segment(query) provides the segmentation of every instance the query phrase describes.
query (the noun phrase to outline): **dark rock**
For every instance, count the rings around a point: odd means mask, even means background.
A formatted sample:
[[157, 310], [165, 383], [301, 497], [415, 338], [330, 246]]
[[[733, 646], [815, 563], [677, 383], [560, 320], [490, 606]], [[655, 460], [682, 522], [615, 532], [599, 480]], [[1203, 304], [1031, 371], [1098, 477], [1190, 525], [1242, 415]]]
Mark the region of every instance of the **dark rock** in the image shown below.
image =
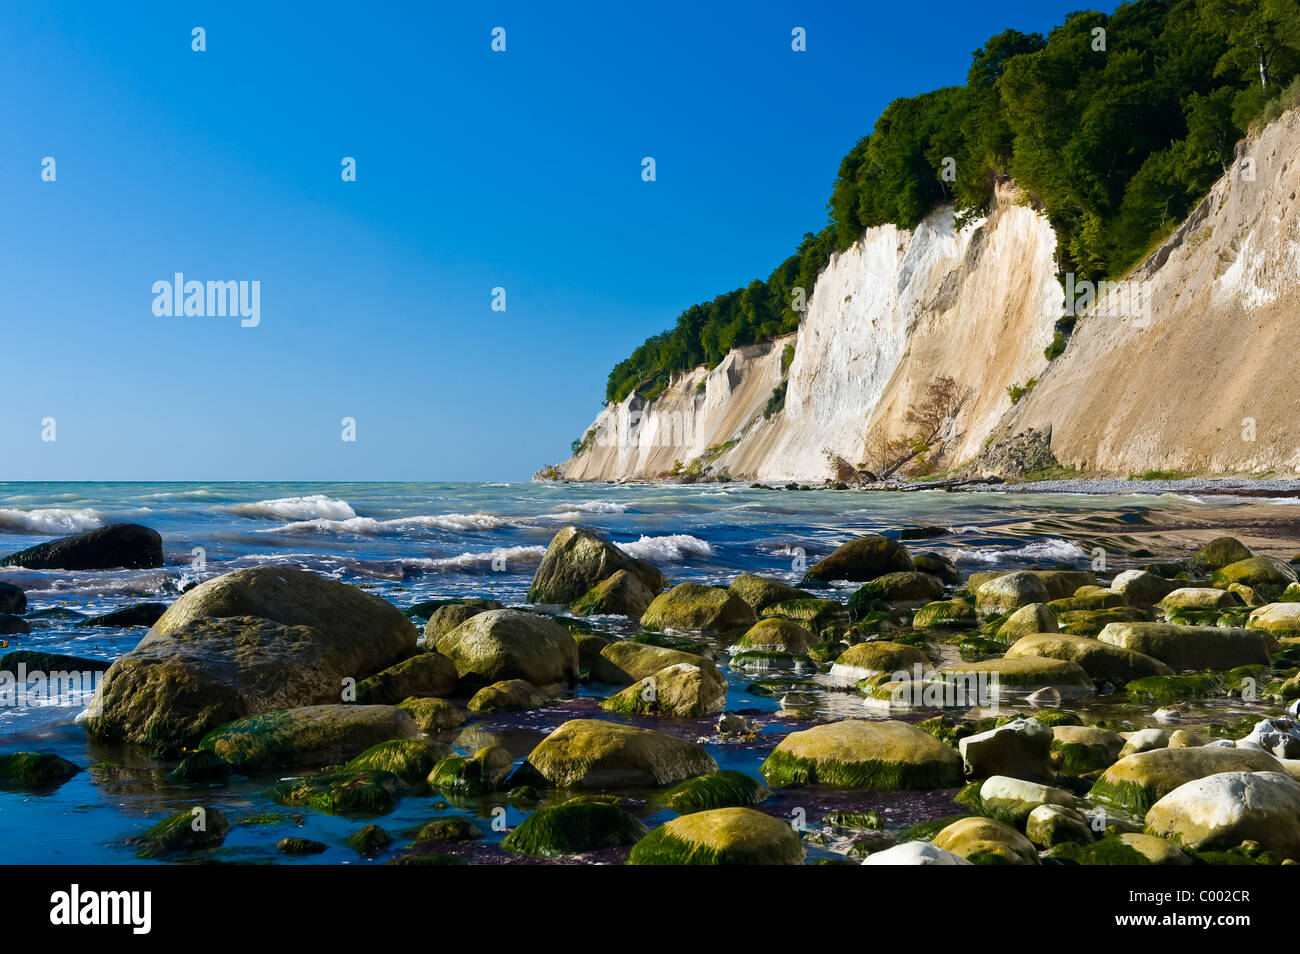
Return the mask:
[[0, 566], [20, 566], [33, 569], [93, 570], [125, 568], [157, 568], [163, 566], [161, 535], [152, 529], [136, 524], [114, 524], [81, 534], [62, 538], [22, 550], [0, 560]]

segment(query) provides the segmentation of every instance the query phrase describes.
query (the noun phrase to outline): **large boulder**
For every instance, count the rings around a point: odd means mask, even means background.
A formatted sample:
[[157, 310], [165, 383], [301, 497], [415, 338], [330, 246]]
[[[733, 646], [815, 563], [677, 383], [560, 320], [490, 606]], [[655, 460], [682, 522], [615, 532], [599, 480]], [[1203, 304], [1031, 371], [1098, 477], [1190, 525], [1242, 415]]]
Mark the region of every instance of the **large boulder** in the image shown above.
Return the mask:
[[142, 745], [163, 755], [191, 745], [211, 729], [232, 720], [269, 711], [342, 701], [347, 680], [363, 679], [409, 655], [415, 649], [416, 629], [395, 607], [356, 588], [305, 571], [263, 567], [229, 573], [199, 585], [176, 601], [133, 649], [110, 666], [88, 708], [87, 730], [99, 738]]
[[884, 536], [864, 536], [850, 541], [840, 546], [829, 555], [808, 568], [803, 579], [803, 585], [826, 583], [837, 580], [866, 582], [889, 573], [913, 571], [915, 567], [911, 556], [905, 545]]
[[939, 678], [961, 689], [961, 697], [969, 700], [966, 704], [993, 705], [1001, 696], [1016, 697], [1044, 688], [1054, 688], [1064, 697], [1077, 697], [1094, 693], [1093, 683], [1085, 671], [1074, 661], [1026, 655], [950, 665], [937, 674]]
[[26, 612], [27, 600], [23, 589], [15, 585], [0, 580], [0, 614], [6, 614], [20, 616]]
[[522, 679], [542, 688], [576, 681], [578, 674], [578, 648], [569, 631], [549, 618], [518, 610], [504, 609], [477, 614], [437, 641], [437, 650], [452, 660], [462, 681], [475, 687], [509, 679]]
[[1143, 812], [1173, 790], [1191, 781], [1226, 772], [1275, 772], [1281, 769], [1279, 762], [1272, 756], [1260, 750], [1223, 746], [1160, 748], [1128, 755], [1111, 765], [1097, 780], [1090, 792], [1092, 801], [1109, 803], [1137, 812]]
[[996, 820], [977, 816], [959, 819], [937, 833], [931, 842], [935, 847], [959, 855], [974, 864], [1001, 864], [1034, 865], [1040, 864], [1037, 851], [1029, 840], [1013, 828]]
[[590, 798], [579, 797], [558, 805], [544, 807], [531, 814], [502, 841], [502, 848], [511, 852], [541, 857], [557, 857], [634, 844], [648, 833], [646, 826], [624, 808]]
[[849, 602], [850, 613], [860, 606], [866, 606], [878, 601], [893, 604], [919, 606], [941, 599], [944, 594], [944, 582], [937, 577], [923, 572], [913, 570], [887, 573], [867, 582], [854, 593]]
[[756, 614], [772, 604], [784, 601], [811, 598], [810, 593], [774, 579], [752, 574], [741, 574], [732, 581], [728, 589], [751, 607]]
[[1097, 637], [1099, 641], [1158, 659], [1176, 670], [1195, 669], [1212, 669], [1223, 670], [1251, 664], [1269, 664], [1269, 638], [1259, 631], [1244, 628], [1209, 626], [1186, 626], [1161, 623], [1109, 623]]
[[537, 784], [576, 789], [634, 789], [670, 787], [691, 777], [717, 771], [718, 765], [702, 746], [661, 732], [600, 720], [572, 720], [561, 725], [534, 748], [512, 778], [515, 784]]
[[979, 585], [976, 591], [977, 609], [985, 615], [1003, 614], [1031, 604], [1048, 602], [1049, 596], [1047, 588], [1038, 576], [1028, 571], [1019, 571], [998, 576]]
[[113, 524], [80, 534], [62, 538], [25, 549], [0, 560], [0, 566], [19, 566], [31, 569], [92, 570], [157, 568], [163, 565], [162, 539], [156, 531], [138, 524]]
[[1117, 574], [1110, 587], [1124, 596], [1128, 604], [1136, 606], [1152, 606], [1180, 586], [1179, 582], [1167, 579], [1149, 571], [1141, 570], [1128, 570]]
[[757, 620], [752, 608], [728, 589], [686, 582], [679, 584], [654, 599], [641, 618], [641, 626], [651, 629], [696, 632], [725, 632], [739, 628], [752, 626]]
[[998, 630], [996, 636], [998, 641], [1009, 644], [1024, 636], [1042, 633], [1054, 633], [1058, 631], [1058, 619], [1055, 613], [1046, 603], [1032, 603], [1021, 607], [1010, 614]]
[[1035, 718], [1019, 718], [1003, 725], [960, 739], [958, 745], [965, 773], [973, 778], [989, 778], [995, 776], [1007, 776], [1019, 779], [1037, 780], [1050, 779], [1052, 775], [1051, 759], [1052, 729]]
[[868, 721], [851, 719], [818, 725], [789, 735], [780, 742], [760, 768], [760, 773], [774, 786], [817, 784], [840, 788], [897, 790], [952, 788], [961, 783], [961, 759], [954, 750], [923, 731], [901, 721]]
[[1266, 604], [1252, 611], [1246, 623], [1247, 627], [1264, 630], [1276, 637], [1300, 637], [1300, 602], [1283, 602]]
[[527, 710], [541, 707], [548, 703], [548, 696], [531, 683], [520, 679], [512, 679], [494, 683], [479, 690], [467, 703], [467, 709], [472, 712], [490, 713]]
[[726, 680], [714, 662], [701, 656], [683, 651], [629, 640], [618, 640], [605, 644], [600, 651], [600, 657], [610, 668], [603, 670], [600, 681], [618, 685], [624, 685], [644, 679], [671, 666], [685, 663], [698, 668], [711, 680], [725, 691]]
[[1176, 588], [1170, 591], [1157, 604], [1167, 613], [1174, 610], [1200, 610], [1229, 608], [1242, 605], [1242, 600], [1237, 594], [1228, 590], [1214, 587], [1203, 587], [1192, 586]]
[[648, 716], [666, 718], [694, 718], [725, 709], [726, 686], [698, 665], [682, 662], [667, 667], [627, 687], [601, 704], [602, 709], [631, 716]]
[[1157, 659], [1092, 638], [1055, 633], [1037, 633], [1024, 636], [1015, 642], [1007, 651], [1004, 658], [1011, 659], [1029, 657], [1050, 658], [1074, 662], [1095, 681], [1107, 681], [1118, 685], [1147, 676], [1172, 674], [1172, 668]]
[[922, 650], [913, 646], [880, 640], [854, 644], [838, 656], [832, 667], [828, 678], [833, 685], [850, 686], [863, 679], [883, 673], [891, 674], [914, 671], [914, 667], [923, 666], [928, 662], [928, 657]]
[[438, 640], [472, 617], [492, 609], [502, 609], [500, 605], [492, 607], [466, 603], [449, 603], [433, 609], [424, 626], [421, 643], [426, 648], [436, 647]]
[[627, 570], [635, 574], [653, 595], [662, 591], [665, 582], [662, 573], [648, 563], [634, 558], [613, 544], [593, 532], [569, 525], [554, 535], [536, 572], [527, 596], [528, 602], [536, 604], [570, 604], [619, 570]]
[[630, 570], [622, 569], [599, 583], [573, 603], [571, 609], [576, 615], [618, 615], [638, 619], [642, 616], [654, 600], [655, 595], [639, 576]]
[[790, 824], [747, 807], [728, 807], [693, 813], [673, 819], [653, 831], [633, 847], [628, 863], [635, 865], [796, 865], [803, 863], [804, 849], [801, 840]]
[[975, 609], [969, 602], [961, 599], [952, 599], [928, 603], [915, 612], [913, 619], [913, 627], [917, 629], [946, 628], [967, 628], [977, 626], [978, 620]]
[[983, 814], [1003, 820], [1016, 825], [1022, 825], [1035, 810], [1046, 805], [1074, 809], [1076, 802], [1075, 796], [1063, 789], [1010, 776], [995, 775], [987, 778], [979, 788], [979, 799]]
[[1188, 562], [1192, 569], [1202, 573], [1208, 573], [1234, 563], [1248, 559], [1253, 555], [1251, 550], [1234, 538], [1225, 536], [1216, 538], [1198, 549]]
[[355, 701], [362, 704], [396, 705], [408, 698], [429, 696], [446, 697], [455, 691], [458, 680], [457, 669], [450, 659], [436, 652], [422, 652], [357, 683], [355, 690]]
[[1215, 586], [1225, 588], [1234, 583], [1242, 584], [1254, 588], [1274, 588], [1278, 593], [1291, 583], [1297, 582], [1297, 574], [1295, 568], [1279, 558], [1268, 556], [1256, 556], [1235, 562], [1214, 571], [1211, 576], [1211, 581]]
[[787, 619], [770, 617], [761, 620], [749, 629], [732, 648], [733, 652], [751, 651], [785, 653], [804, 656], [818, 643], [816, 637], [807, 628]]
[[212, 731], [200, 741], [199, 748], [214, 753], [240, 772], [326, 765], [345, 762], [375, 745], [395, 739], [414, 739], [420, 734], [415, 722], [406, 710], [389, 706], [364, 706], [339, 704], [304, 707], [268, 713], [234, 721]]
[[1152, 835], [1167, 838], [1192, 851], [1228, 850], [1249, 839], [1285, 858], [1300, 860], [1300, 783], [1281, 771], [1227, 772], [1187, 782], [1165, 795], [1150, 808], [1145, 819], [1146, 831]]

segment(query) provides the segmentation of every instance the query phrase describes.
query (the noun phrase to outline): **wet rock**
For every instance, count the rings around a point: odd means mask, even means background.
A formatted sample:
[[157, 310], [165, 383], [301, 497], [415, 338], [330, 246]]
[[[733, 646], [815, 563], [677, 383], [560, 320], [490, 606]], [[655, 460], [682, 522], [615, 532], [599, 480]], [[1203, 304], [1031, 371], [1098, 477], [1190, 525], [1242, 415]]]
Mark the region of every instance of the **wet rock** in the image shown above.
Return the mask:
[[1147, 834], [1168, 838], [1190, 851], [1228, 850], [1247, 840], [1256, 841], [1266, 850], [1274, 851], [1285, 858], [1300, 859], [1300, 785], [1288, 775], [1274, 771], [1247, 772], [1237, 771], [1217, 774], [1184, 783], [1159, 799], [1146, 814]]
[[518, 610], [505, 609], [490, 611], [474, 616], [437, 641], [437, 649], [453, 662], [462, 680], [468, 685], [484, 685], [508, 679], [522, 679], [542, 687], [576, 682], [578, 672], [577, 646], [568, 630], [547, 618]]
[[1279, 638], [1292, 637], [1300, 637], [1300, 602], [1269, 603], [1251, 612], [1246, 624], [1248, 628], [1261, 629]]
[[1002, 642], [1010, 644], [1024, 636], [1042, 633], [1054, 633], [1058, 631], [1057, 615], [1044, 603], [1031, 603], [1016, 610], [1010, 615], [998, 630], [997, 639]]
[[1107, 803], [1141, 813], [1174, 789], [1190, 781], [1225, 772], [1259, 772], [1278, 771], [1280, 767], [1276, 759], [1264, 752], [1232, 747], [1205, 746], [1194, 748], [1162, 748], [1126, 756], [1107, 769], [1099, 778], [1090, 791], [1090, 797], [1094, 802]]
[[46, 752], [15, 752], [0, 756], [0, 788], [25, 788], [36, 789], [53, 788], [63, 784], [82, 770], [75, 764], [55, 754]]
[[1144, 570], [1128, 570], [1117, 574], [1111, 584], [1111, 588], [1122, 594], [1128, 604], [1139, 606], [1153, 606], [1179, 587], [1179, 583]]
[[214, 753], [209, 751], [199, 751], [182, 759], [175, 769], [167, 775], [169, 780], [181, 783], [209, 783], [225, 781], [233, 772], [232, 766]]
[[1227, 669], [1250, 664], [1269, 664], [1269, 641], [1260, 631], [1241, 628], [1210, 626], [1181, 626], [1170, 623], [1109, 623], [1097, 637], [1099, 641], [1159, 659], [1176, 670], [1201, 669]]
[[434, 791], [453, 796], [475, 796], [497, 791], [508, 777], [513, 766], [513, 760], [509, 752], [501, 745], [488, 745], [477, 750], [472, 757], [450, 755], [438, 762], [427, 778], [427, 783]]
[[1119, 685], [1147, 676], [1172, 674], [1172, 669], [1164, 663], [1149, 656], [1090, 638], [1057, 633], [1024, 635], [1007, 650], [1004, 659], [1031, 658], [1049, 658], [1076, 663], [1093, 681], [1104, 681]]
[[285, 837], [276, 843], [276, 849], [282, 853], [291, 856], [304, 856], [324, 853], [328, 848], [326, 844], [313, 840], [295, 837]]
[[1025, 834], [1030, 841], [1044, 847], [1052, 847], [1059, 844], [1089, 844], [1095, 839], [1095, 835], [1086, 817], [1074, 809], [1054, 804], [1044, 804], [1032, 809], [1026, 820]]
[[535, 575], [527, 596], [528, 603], [568, 605], [620, 570], [627, 570], [635, 574], [653, 595], [663, 590], [665, 582], [662, 573], [649, 564], [634, 558], [597, 534], [572, 526], [561, 529], [553, 537]]
[[978, 624], [978, 620], [974, 607], [965, 600], [953, 599], [932, 602], [917, 610], [913, 618], [913, 626], [917, 629], [950, 628], [969, 628]]
[[692, 718], [723, 710], [726, 699], [726, 686], [711, 673], [692, 663], [680, 662], [665, 668], [629, 686], [614, 696], [601, 703], [602, 710], [633, 716], [650, 716], [658, 718]]
[[813, 633], [806, 628], [792, 621], [778, 618], [767, 618], [760, 621], [750, 628], [732, 648], [733, 653], [749, 650], [767, 652], [779, 652], [797, 655], [807, 655], [817, 641]]
[[0, 614], [6, 614], [20, 616], [26, 612], [27, 600], [23, 589], [11, 583], [0, 581]]
[[734, 771], [719, 771], [686, 780], [665, 793], [659, 800], [664, 804], [681, 814], [727, 807], [751, 807], [761, 803], [773, 794], [771, 790], [750, 776]]
[[1242, 605], [1242, 600], [1234, 593], [1227, 590], [1213, 587], [1181, 587], [1171, 591], [1157, 604], [1167, 612], [1175, 609], [1192, 610], [1227, 608]]
[[395, 705], [410, 697], [445, 697], [455, 693], [458, 681], [458, 670], [449, 657], [431, 651], [417, 654], [355, 684], [355, 701], [362, 704]]
[[724, 632], [753, 625], [758, 620], [749, 605], [726, 589], [691, 583], [681, 583], [655, 598], [641, 619], [641, 625], [651, 629], [693, 632]]
[[980, 585], [976, 592], [977, 606], [978, 611], [987, 615], [995, 615], [1010, 612], [1021, 607], [1036, 603], [1046, 603], [1048, 599], [1048, 592], [1042, 581], [1033, 573], [1021, 571], [998, 576]]
[[20, 617], [15, 615], [4, 613], [0, 613], [0, 635], [28, 635], [31, 631], [30, 624]]
[[1192, 859], [1171, 842], [1166, 839], [1142, 833], [1121, 833], [1117, 839], [1124, 845], [1137, 851], [1151, 863], [1157, 865], [1188, 865], [1193, 863]]
[[345, 771], [310, 777], [286, 779], [272, 786], [267, 793], [268, 798], [281, 805], [308, 808], [327, 814], [370, 815], [386, 814], [393, 811], [408, 786], [394, 774], [380, 770], [361, 771]]
[[960, 573], [953, 561], [939, 554], [927, 551], [913, 555], [913, 563], [916, 570], [935, 576], [947, 584], [956, 585], [960, 583], [961, 579]]
[[1292, 583], [1298, 582], [1295, 568], [1278, 558], [1266, 556], [1256, 556], [1227, 565], [1214, 571], [1211, 576], [1211, 581], [1214, 586], [1225, 588], [1234, 583], [1244, 584], [1257, 590], [1274, 590], [1279, 593]]
[[467, 707], [469, 711], [483, 713], [518, 711], [538, 708], [548, 703], [548, 696], [531, 683], [521, 679], [512, 679], [494, 683], [481, 689], [469, 700]]
[[241, 772], [292, 767], [325, 765], [343, 762], [376, 744], [393, 739], [414, 738], [419, 731], [409, 713], [392, 706], [320, 705], [271, 712], [230, 722], [212, 731], [201, 740], [199, 747], [213, 752]]
[[649, 833], [646, 826], [622, 807], [595, 800], [575, 799], [559, 805], [539, 809], [531, 814], [503, 840], [502, 847], [507, 851], [540, 857], [558, 857], [635, 844]]
[[113, 524], [84, 533], [55, 540], [22, 550], [0, 560], [0, 566], [18, 566], [34, 569], [88, 570], [157, 568], [163, 565], [161, 537], [155, 530], [136, 524]]
[[807, 570], [802, 585], [820, 584], [836, 580], [866, 582], [889, 573], [912, 571], [915, 567], [911, 555], [903, 544], [882, 536], [865, 536], [845, 543]]
[[343, 767], [344, 772], [355, 773], [381, 771], [391, 773], [411, 785], [421, 785], [436, 765], [443, 759], [456, 754], [452, 747], [444, 743], [421, 738], [405, 738], [385, 741], [370, 747], [347, 762]]
[[961, 759], [955, 751], [914, 726], [898, 721], [867, 721], [850, 719], [816, 726], [809, 729], [792, 733], [782, 740], [759, 769], [769, 784], [780, 787], [817, 784], [840, 788], [893, 790], [949, 788], [959, 786], [961, 779]]
[[840, 654], [831, 668], [828, 679], [833, 685], [850, 686], [863, 679], [883, 673], [890, 674], [910, 671], [916, 666], [925, 666], [929, 659], [923, 651], [915, 647], [888, 641], [873, 641], [853, 645]]
[[1232, 537], [1224, 536], [1215, 539], [1198, 549], [1189, 561], [1189, 565], [1197, 572], [1208, 573], [1234, 563], [1249, 559], [1253, 554], [1244, 544]]
[[429, 697], [427, 698], [409, 698], [398, 704], [398, 708], [405, 710], [411, 715], [420, 731], [426, 733], [436, 733], [446, 731], [463, 724], [467, 717], [451, 703], [443, 699]]
[[119, 627], [152, 626], [158, 621], [168, 608], [164, 603], [138, 603], [91, 618], [85, 621], [83, 625], [88, 626]]
[[728, 588], [734, 594], [750, 606], [753, 611], [757, 614], [770, 605], [784, 601], [811, 598], [812, 594], [774, 579], [751, 574], [741, 574], [734, 579]]
[[931, 843], [936, 847], [954, 853], [975, 864], [1002, 864], [1035, 865], [1040, 863], [1037, 852], [1029, 840], [1014, 829], [993, 819], [972, 816], [953, 823], [936, 834]]
[[421, 642], [422, 646], [429, 649], [435, 648], [438, 640], [472, 617], [488, 611], [490, 607], [460, 603], [453, 603], [439, 606], [433, 610], [424, 627]]
[[671, 666], [683, 663], [698, 667], [725, 692], [726, 679], [712, 661], [698, 655], [645, 643], [629, 641], [616, 641], [607, 644], [601, 651], [601, 657], [613, 668], [605, 673], [603, 681], [618, 685], [624, 685], [647, 678]]
[[362, 855], [374, 855], [393, 842], [393, 838], [391, 834], [380, 826], [369, 823], [347, 837], [346, 843]]
[[982, 813], [1016, 826], [1023, 825], [1034, 810], [1042, 806], [1053, 806], [1074, 809], [1076, 801], [1072, 794], [1062, 789], [1040, 783], [1003, 775], [995, 775], [987, 778], [980, 787], [979, 796]]
[[909, 571], [887, 573], [868, 582], [858, 589], [850, 599], [848, 606], [851, 615], [859, 617], [863, 614], [855, 611], [857, 607], [868, 605], [876, 601], [892, 604], [911, 605], [922, 605], [942, 598], [944, 594], [943, 580], [929, 574], [913, 570]]
[[718, 766], [702, 746], [661, 732], [598, 720], [572, 720], [561, 725], [534, 749], [514, 777], [514, 784], [550, 785], [561, 788], [588, 789], [652, 788], [669, 787], [691, 777], [717, 771]]
[[655, 593], [632, 571], [624, 569], [618, 571], [599, 583], [573, 603], [571, 609], [576, 615], [617, 615], [640, 619], [655, 599]]
[[653, 831], [633, 847], [629, 860], [632, 865], [747, 865], [802, 864], [804, 856], [803, 843], [789, 824], [750, 808], [732, 807], [694, 813], [673, 819]]
[[1002, 696], [1013, 696], [1019, 692], [1031, 692], [1050, 685], [1068, 699], [1093, 694], [1094, 687], [1086, 672], [1075, 662], [1047, 657], [1023, 655], [950, 666], [937, 673], [941, 679], [964, 687], [969, 704], [990, 705]]
[[1167, 747], [1168, 743], [1168, 735], [1165, 731], [1155, 728], [1149, 728], [1130, 733], [1120, 753], [1120, 757]]
[[959, 741], [958, 747], [966, 774], [973, 778], [986, 778], [1000, 776], [1031, 780], [1050, 779], [1052, 775], [1051, 762], [1051, 750], [1053, 731], [1037, 719], [1021, 718], [981, 733], [965, 737]]
[[216, 808], [199, 806], [189, 809], [184, 809], [157, 823], [132, 841], [140, 858], [153, 859], [218, 847], [222, 844], [230, 826], [226, 816]]

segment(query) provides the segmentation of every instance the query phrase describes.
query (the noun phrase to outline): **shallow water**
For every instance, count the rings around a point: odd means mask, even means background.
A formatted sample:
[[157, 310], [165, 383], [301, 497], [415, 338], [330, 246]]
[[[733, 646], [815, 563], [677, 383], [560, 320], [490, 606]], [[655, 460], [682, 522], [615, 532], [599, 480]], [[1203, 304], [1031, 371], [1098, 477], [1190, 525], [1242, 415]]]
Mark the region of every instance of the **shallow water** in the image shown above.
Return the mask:
[[[0, 554], [114, 521], [151, 525], [163, 535], [166, 566], [154, 571], [73, 572], [0, 568], [0, 578], [26, 589], [30, 613], [59, 609], [89, 616], [144, 600], [170, 602], [187, 584], [239, 568], [267, 563], [312, 569], [373, 590], [401, 608], [424, 599], [474, 595], [519, 604], [551, 535], [569, 522], [590, 526], [676, 579], [724, 584], [743, 571], [798, 581], [804, 568], [853, 535], [941, 527], [908, 546], [947, 554], [965, 571], [1035, 566], [1090, 566], [1096, 540], [1105, 540], [1112, 571], [1149, 560], [1123, 551], [1154, 552], [1163, 537], [1136, 539], [1125, 534], [1153, 526], [1194, 527], [1290, 509], [1266, 501], [1172, 495], [963, 494], [760, 490], [740, 485], [366, 484], [0, 484]], [[505, 807], [505, 826], [518, 825], [525, 813], [496, 797], [438, 809], [443, 799], [408, 796], [392, 814], [376, 819], [334, 817], [277, 806], [262, 795], [271, 778], [242, 779], [206, 791], [166, 782], [168, 768], [119, 749], [90, 745], [74, 720], [85, 698], [69, 706], [0, 708], [0, 752], [47, 748], [88, 769], [48, 795], [0, 791], [1, 861], [44, 863], [122, 863], [136, 860], [126, 840], [167, 814], [203, 801], [226, 812], [233, 826], [223, 848], [207, 854], [223, 860], [292, 863], [369, 863], [341, 841], [372, 819], [397, 836], [394, 849], [410, 842], [400, 833], [445, 812], [477, 817], [484, 843], [457, 851], [481, 862], [502, 861], [491, 809]], [[778, 715], [779, 701], [748, 690], [755, 677], [724, 668], [730, 682], [727, 710], [744, 712], [764, 725], [762, 735], [752, 743], [724, 743], [712, 735], [713, 719], [654, 726], [704, 742], [721, 766], [753, 774], [779, 737], [814, 718], [863, 716], [859, 696], [823, 691], [812, 709]], [[951, 812], [950, 793], [844, 793], [783, 792], [760, 808], [788, 818], [802, 811], [814, 829], [827, 807], [880, 811], [890, 830]], [[472, 752], [486, 731], [509, 731], [506, 746], [519, 761], [550, 727], [592, 712], [605, 687], [583, 687], [573, 697], [533, 712], [473, 721], [445, 738]], [[8, 649], [34, 649], [111, 660], [134, 646], [145, 630], [86, 627], [81, 619], [35, 618], [31, 636], [8, 636]], [[273, 848], [287, 834], [329, 843], [326, 854], [288, 860]], [[1204, 707], [1202, 722], [1267, 711], [1224, 701]], [[1102, 698], [1090, 707], [1148, 725], [1144, 710]], [[640, 810], [651, 825], [672, 816], [646, 797]], [[626, 632], [628, 624], [601, 620], [603, 628]], [[809, 860], [826, 855], [827, 848], [812, 846]], [[843, 851], [843, 832], [828, 840]], [[591, 861], [620, 860], [614, 853]]]

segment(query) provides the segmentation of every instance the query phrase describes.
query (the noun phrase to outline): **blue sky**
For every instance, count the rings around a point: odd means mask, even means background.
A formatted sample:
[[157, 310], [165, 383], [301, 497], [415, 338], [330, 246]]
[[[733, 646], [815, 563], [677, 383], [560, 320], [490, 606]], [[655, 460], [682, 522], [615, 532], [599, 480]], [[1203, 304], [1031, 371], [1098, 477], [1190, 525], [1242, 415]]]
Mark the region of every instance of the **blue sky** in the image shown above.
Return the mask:
[[[0, 419], [0, 480], [518, 480], [563, 457], [600, 408], [608, 369], [690, 304], [764, 276], [820, 226], [838, 162], [891, 99], [963, 81], [972, 51], [1003, 28], [1047, 31], [1080, 3], [1031, 0], [998, 3], [676, 3], [647, 4], [129, 4], [8, 4], [0, 15], [0, 86], [7, 102], [0, 146], [0, 342], [4, 396]], [[155, 317], [152, 286], [180, 271], [189, 279], [260, 281], [261, 324], [244, 329], [236, 318]], [[357, 159], [357, 182], [341, 181], [342, 157]], [[657, 182], [641, 181], [642, 157], [656, 158]], [[807, 29], [807, 52], [790, 50], [793, 27]], [[506, 28], [506, 52], [491, 51], [491, 30]], [[506, 311], [491, 311], [492, 288], [506, 289]], [[341, 440], [343, 417], [356, 419], [356, 442]], [[191, 50], [193, 27], [205, 28], [207, 51]], [[56, 181], [41, 181], [41, 162], [55, 158]], [[43, 419], [55, 419], [55, 441], [42, 441]]]

